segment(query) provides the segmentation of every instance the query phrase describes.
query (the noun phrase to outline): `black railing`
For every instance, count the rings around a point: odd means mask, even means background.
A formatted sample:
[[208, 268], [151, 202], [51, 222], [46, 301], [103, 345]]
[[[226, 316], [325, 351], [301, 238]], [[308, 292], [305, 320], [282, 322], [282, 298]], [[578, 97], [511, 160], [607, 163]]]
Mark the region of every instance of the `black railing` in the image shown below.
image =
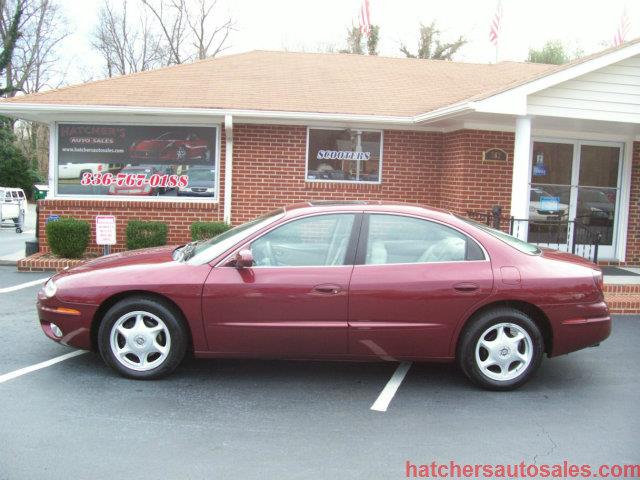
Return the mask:
[[496, 206], [490, 211], [467, 211], [467, 217], [520, 238], [527, 238], [529, 242], [543, 246], [571, 252], [597, 263], [599, 247], [602, 243], [603, 237], [611, 242], [612, 230], [612, 225], [585, 225], [585, 219], [579, 218], [570, 221], [566, 215], [550, 215], [543, 219], [517, 219], [512, 216], [502, 215], [502, 207]]

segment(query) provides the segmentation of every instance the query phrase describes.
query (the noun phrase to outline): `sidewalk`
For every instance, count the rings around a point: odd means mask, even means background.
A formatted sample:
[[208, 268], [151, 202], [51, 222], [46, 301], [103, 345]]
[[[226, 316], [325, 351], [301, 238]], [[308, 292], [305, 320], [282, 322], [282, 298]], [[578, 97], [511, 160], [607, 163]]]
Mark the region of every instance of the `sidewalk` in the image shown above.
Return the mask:
[[[23, 233], [20, 234], [16, 233], [14, 228], [0, 228], [0, 265], [15, 265], [18, 260], [24, 258], [25, 254], [25, 241], [35, 239], [36, 212], [36, 207], [34, 203], [27, 204], [27, 210], [25, 218], [25, 224], [23, 228]], [[6, 221], [3, 225], [10, 225]]]

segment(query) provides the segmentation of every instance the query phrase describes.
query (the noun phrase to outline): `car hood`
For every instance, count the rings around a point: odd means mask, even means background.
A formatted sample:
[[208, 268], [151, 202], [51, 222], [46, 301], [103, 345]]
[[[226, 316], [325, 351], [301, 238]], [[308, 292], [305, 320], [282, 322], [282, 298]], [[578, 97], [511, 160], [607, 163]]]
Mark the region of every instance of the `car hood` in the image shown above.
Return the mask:
[[573, 254], [562, 252], [552, 249], [540, 247], [542, 257], [547, 259], [559, 261], [585, 266], [595, 270], [602, 270], [596, 264], [582, 257]]
[[212, 188], [216, 185], [214, 181], [204, 180], [198, 180], [200, 181], [195, 181], [189, 182], [188, 187], [205, 188]]
[[136, 265], [165, 263], [173, 260], [172, 254], [177, 246], [163, 246], [117, 253], [105, 256], [86, 262], [81, 265], [68, 270], [64, 270], [60, 275], [79, 273], [104, 269]]
[[165, 148], [170, 144], [175, 141], [155, 140], [144, 140], [137, 143], [132, 149], [133, 150], [147, 151], [150, 150], [159, 150]]

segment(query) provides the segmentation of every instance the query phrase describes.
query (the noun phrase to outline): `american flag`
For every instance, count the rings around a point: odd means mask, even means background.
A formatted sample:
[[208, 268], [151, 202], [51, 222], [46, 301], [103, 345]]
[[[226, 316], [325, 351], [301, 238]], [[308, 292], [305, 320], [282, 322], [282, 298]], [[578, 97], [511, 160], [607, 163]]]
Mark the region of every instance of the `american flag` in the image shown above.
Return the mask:
[[613, 40], [613, 44], [617, 47], [621, 45], [625, 42], [630, 29], [630, 20], [628, 15], [627, 8], [625, 7], [621, 16], [620, 21]]
[[497, 47], [499, 39], [500, 29], [501, 31], [502, 9], [502, 3], [499, 1], [494, 15], [490, 27], [489, 39], [493, 44], [493, 45]]
[[369, 0], [363, 0], [360, 10], [359, 19], [359, 25], [361, 33], [368, 36], [371, 30], [370, 13], [369, 4]]

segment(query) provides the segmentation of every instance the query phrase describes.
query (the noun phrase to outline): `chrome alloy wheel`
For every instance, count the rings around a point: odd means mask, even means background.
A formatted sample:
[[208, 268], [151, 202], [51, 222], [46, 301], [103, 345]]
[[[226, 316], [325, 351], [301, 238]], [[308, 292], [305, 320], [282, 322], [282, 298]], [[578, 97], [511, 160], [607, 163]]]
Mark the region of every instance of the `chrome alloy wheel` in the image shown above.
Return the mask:
[[499, 323], [487, 328], [478, 339], [475, 350], [475, 360], [479, 369], [486, 377], [498, 381], [506, 381], [514, 379], [521, 375], [527, 368], [533, 359], [533, 344], [530, 336], [525, 329], [515, 323]]
[[166, 325], [157, 315], [144, 311], [133, 311], [127, 313], [119, 318], [112, 327], [110, 337], [110, 347], [115, 358], [125, 367], [136, 371], [147, 371], [155, 368], [164, 362], [168, 355], [171, 347], [171, 339], [169, 331]]

